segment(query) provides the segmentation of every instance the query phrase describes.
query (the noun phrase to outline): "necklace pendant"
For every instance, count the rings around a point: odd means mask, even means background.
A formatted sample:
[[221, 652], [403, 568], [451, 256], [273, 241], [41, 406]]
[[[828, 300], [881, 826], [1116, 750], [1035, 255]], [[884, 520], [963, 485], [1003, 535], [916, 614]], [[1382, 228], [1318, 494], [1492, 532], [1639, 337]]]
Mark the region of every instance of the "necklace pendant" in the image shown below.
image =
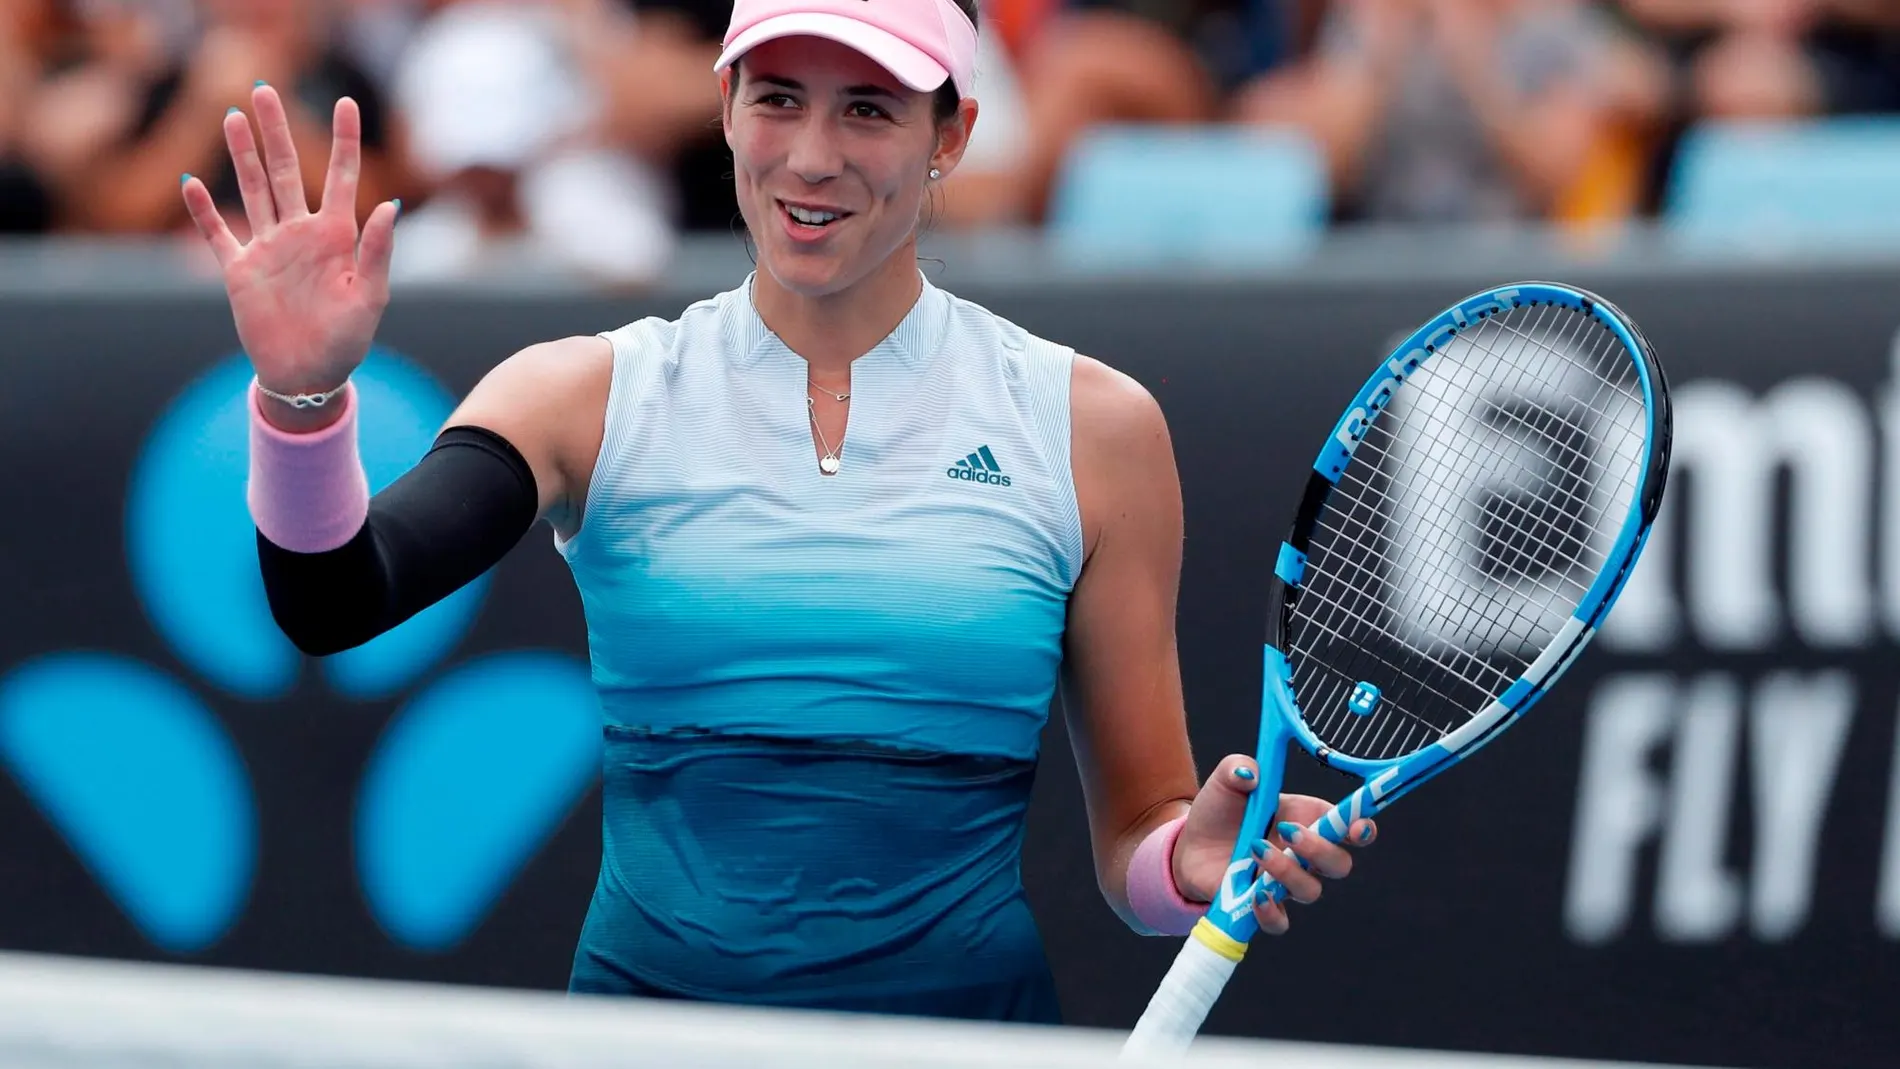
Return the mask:
[[834, 475], [840, 470], [840, 462], [838, 458], [830, 455], [826, 455], [821, 458], [819, 462], [819, 467], [822, 473], [826, 475]]

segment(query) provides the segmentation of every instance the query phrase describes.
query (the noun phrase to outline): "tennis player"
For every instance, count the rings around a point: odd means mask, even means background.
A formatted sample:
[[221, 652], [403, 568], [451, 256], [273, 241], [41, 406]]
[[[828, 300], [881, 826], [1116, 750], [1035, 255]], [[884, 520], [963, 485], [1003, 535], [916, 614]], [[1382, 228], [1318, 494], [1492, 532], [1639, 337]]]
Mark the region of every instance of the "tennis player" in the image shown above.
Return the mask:
[[[309, 210], [282, 101], [270, 86], [253, 93], [256, 127], [239, 111], [223, 123], [254, 237], [240, 246], [195, 178], [183, 196], [222, 268], [238, 332], [255, 368], [249, 494], [264, 581], [277, 622], [305, 653], [333, 654], [386, 631], [493, 567], [538, 519], [548, 521], [581, 593], [604, 722], [604, 858], [572, 967], [572, 991], [1014, 1021], [1058, 1022], [1052, 979], [1020, 881], [1020, 854], [1040, 731], [1063, 674], [1100, 890], [1137, 932], [1184, 935], [1220, 885], [1256, 770], [1247, 756], [1228, 756], [1196, 790], [1173, 629], [1184, 530], [1178, 478], [1163, 413], [1136, 382], [929, 284], [917, 265], [915, 236], [931, 190], [955, 169], [976, 127], [974, 13], [951, 0], [738, 0], [717, 68], [737, 189], [760, 267], [742, 286], [660, 319], [527, 347], [491, 370], [415, 468], [372, 498], [357, 451], [357, 396], [350, 383], [383, 313], [398, 204], [378, 204], [357, 231], [360, 115], [342, 99], [320, 208]], [[1300, 903], [1351, 868], [1348, 850], [1295, 830], [1324, 812], [1319, 799], [1286, 796], [1280, 828], [1301, 862], [1252, 844]], [[1288, 928], [1281, 906], [1259, 905], [1264, 931]], [[1373, 838], [1367, 821], [1349, 830], [1354, 845]]]

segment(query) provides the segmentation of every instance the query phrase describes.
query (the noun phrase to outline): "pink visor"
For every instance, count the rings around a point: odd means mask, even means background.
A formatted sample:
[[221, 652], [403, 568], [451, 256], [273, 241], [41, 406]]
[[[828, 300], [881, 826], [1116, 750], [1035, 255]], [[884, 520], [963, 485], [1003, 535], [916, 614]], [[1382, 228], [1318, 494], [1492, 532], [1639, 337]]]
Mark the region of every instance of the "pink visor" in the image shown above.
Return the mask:
[[743, 54], [762, 43], [787, 36], [817, 36], [841, 43], [871, 58], [912, 90], [931, 93], [950, 80], [961, 97], [971, 96], [977, 40], [976, 28], [952, 0], [737, 0], [715, 71], [725, 71]]

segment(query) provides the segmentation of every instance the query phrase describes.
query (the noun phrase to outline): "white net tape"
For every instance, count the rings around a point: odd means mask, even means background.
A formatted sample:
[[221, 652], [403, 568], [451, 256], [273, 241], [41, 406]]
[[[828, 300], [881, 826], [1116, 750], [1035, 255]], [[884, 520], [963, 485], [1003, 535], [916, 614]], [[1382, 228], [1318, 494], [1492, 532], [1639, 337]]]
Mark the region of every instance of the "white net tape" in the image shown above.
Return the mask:
[[1118, 1061], [1123, 1035], [1096, 1031], [737, 1009], [723, 1006], [570, 998], [557, 995], [0, 954], [0, 1065], [10, 1069], [590, 1069], [633, 1067], [684, 1069], [1068, 1069], [1171, 1064], [1222, 1069], [1637, 1069], [1592, 1063], [1205, 1038], [1178, 1061]]

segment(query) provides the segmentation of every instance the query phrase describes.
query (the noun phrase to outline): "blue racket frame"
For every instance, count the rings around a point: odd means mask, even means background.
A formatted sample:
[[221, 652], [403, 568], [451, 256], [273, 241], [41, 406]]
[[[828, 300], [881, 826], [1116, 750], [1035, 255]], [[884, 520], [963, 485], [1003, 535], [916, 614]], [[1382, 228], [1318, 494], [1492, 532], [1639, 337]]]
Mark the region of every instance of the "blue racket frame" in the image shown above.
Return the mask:
[[[1485, 290], [1464, 299], [1418, 329], [1401, 343], [1354, 397], [1317, 456], [1290, 533], [1280, 547], [1269, 592], [1269, 636], [1264, 648], [1261, 724], [1255, 757], [1261, 778], [1248, 803], [1225, 877], [1206, 920], [1241, 947], [1258, 931], [1253, 906], [1260, 896], [1279, 901], [1286, 891], [1276, 880], [1261, 880], [1249, 845], [1262, 838], [1277, 812], [1288, 745], [1294, 741], [1325, 764], [1365, 781], [1318, 822], [1316, 831], [1331, 842], [1343, 842], [1353, 821], [1375, 815], [1395, 800], [1477, 751], [1530, 709], [1577, 658], [1616, 601], [1644, 547], [1664, 492], [1673, 430], [1668, 390], [1662, 369], [1637, 327], [1616, 307], [1589, 291], [1556, 283], [1524, 282]], [[1390, 759], [1361, 759], [1331, 751], [1306, 725], [1292, 690], [1292, 669], [1283, 650], [1291, 594], [1303, 584], [1308, 534], [1366, 432], [1415, 372], [1461, 332], [1496, 315], [1527, 305], [1552, 305], [1586, 312], [1611, 331], [1632, 357], [1640, 380], [1647, 422], [1642, 483], [1600, 573], [1549, 646], [1496, 701], [1457, 730], [1417, 752]]]

